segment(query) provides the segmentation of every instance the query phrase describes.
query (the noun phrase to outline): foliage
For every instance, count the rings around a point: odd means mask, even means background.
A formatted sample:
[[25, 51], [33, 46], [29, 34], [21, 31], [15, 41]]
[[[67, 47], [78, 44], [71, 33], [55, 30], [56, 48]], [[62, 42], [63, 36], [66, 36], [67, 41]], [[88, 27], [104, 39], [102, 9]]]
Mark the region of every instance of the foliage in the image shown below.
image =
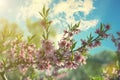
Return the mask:
[[104, 80], [102, 76], [103, 74], [103, 69], [105, 69], [105, 67], [112, 65], [110, 64], [115, 64], [117, 58], [115, 54], [115, 52], [109, 51], [104, 51], [97, 53], [94, 55], [89, 54], [89, 56], [87, 60], [87, 64], [82, 66], [75, 70], [71, 71], [69, 71], [69, 76], [67, 76], [59, 80]]
[[[117, 32], [118, 37], [116, 38], [112, 33], [111, 38], [112, 42], [114, 43], [117, 49], [118, 50], [114, 53], [115, 59], [111, 59], [110, 57], [111, 56], [103, 57], [101, 57], [105, 60], [109, 60], [109, 59], [113, 60], [111, 62], [103, 67], [103, 71], [100, 73], [103, 75], [96, 77], [95, 76], [90, 79], [95, 80], [120, 80], [120, 32]], [[107, 55], [106, 52], [105, 55]]]
[[119, 80], [120, 78], [120, 32], [117, 32], [118, 37], [116, 39], [114, 35], [111, 35], [111, 39], [117, 48], [116, 55], [117, 59], [115, 63], [116, 64], [114, 64], [107, 66], [108, 67], [104, 69], [103, 73], [104, 73], [103, 77], [105, 78], [103, 79], [115, 80]]
[[[20, 77], [16, 78], [19, 79], [25, 80], [25, 79], [29, 80], [38, 79], [37, 74], [35, 73], [41, 74], [41, 73], [36, 71], [40, 70], [38, 71], [48, 72], [44, 75], [49, 79], [47, 80], [52, 80], [54, 76], [55, 77], [59, 75], [59, 70], [64, 69], [76, 69], [80, 66], [83, 66], [83, 64], [86, 64], [87, 55], [86, 54], [89, 49], [96, 47], [101, 45], [100, 41], [108, 37], [107, 31], [109, 30], [110, 26], [101, 24], [100, 28], [96, 30], [96, 32], [97, 36], [93, 37], [91, 33], [86, 40], [81, 39], [81, 41], [82, 45], [76, 49], [75, 48], [77, 43], [73, 38], [74, 35], [80, 32], [80, 31], [78, 28], [80, 24], [80, 22], [77, 23], [73, 25], [68, 26], [69, 28], [68, 30], [64, 30], [64, 34], [58, 43], [58, 48], [55, 47], [54, 43], [55, 42], [50, 40], [51, 34], [52, 27], [51, 29], [51, 27], [52, 21], [48, 19], [49, 9], [46, 9], [44, 5], [42, 12], [40, 12], [40, 14], [42, 17], [40, 21], [41, 22], [34, 23], [37, 25], [32, 28], [34, 24], [32, 26], [30, 22], [26, 22], [30, 24], [28, 24], [28, 28], [32, 35], [30, 38], [29, 36], [27, 40], [26, 41], [23, 37], [23, 34], [17, 34], [18, 32], [14, 29], [16, 28], [12, 29], [11, 28], [9, 24], [7, 26], [9, 27], [4, 27], [2, 31], [1, 32], [1, 39], [0, 57], [1, 55], [0, 62], [0, 73], [1, 77], [3, 80], [7, 80], [7, 78], [6, 76], [8, 71], [13, 72], [19, 72]], [[8, 36], [9, 37], [11, 38], [9, 40]], [[8, 76], [9, 78], [11, 77], [9, 76]], [[10, 28], [11, 30], [8, 29]], [[7, 37], [8, 39], [6, 40]]]

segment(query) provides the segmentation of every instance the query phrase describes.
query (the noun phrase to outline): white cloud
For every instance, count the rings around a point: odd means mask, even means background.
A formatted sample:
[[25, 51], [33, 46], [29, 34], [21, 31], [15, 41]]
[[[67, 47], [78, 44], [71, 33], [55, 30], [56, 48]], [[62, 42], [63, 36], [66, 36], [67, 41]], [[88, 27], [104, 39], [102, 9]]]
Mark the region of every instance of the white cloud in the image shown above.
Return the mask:
[[98, 21], [99, 20], [96, 19], [92, 20], [81, 20], [81, 22], [79, 28], [79, 29], [84, 30], [88, 29], [92, 27], [95, 27], [97, 25]]
[[96, 8], [93, 6], [93, 0], [85, 0], [83, 4], [83, 9], [81, 9], [81, 12], [83, 10], [84, 14], [87, 15], [94, 9]]
[[17, 18], [22, 18], [24, 20], [27, 18], [35, 16], [36, 17], [40, 17], [39, 13], [37, 12], [41, 11], [44, 5], [47, 7], [49, 6], [50, 3], [51, 5], [51, 0], [28, 0], [30, 1], [26, 1], [26, 5], [25, 5], [21, 7], [19, 12], [17, 16]]
[[[40, 18], [40, 16], [38, 12], [42, 10], [43, 6], [43, 5], [47, 5], [45, 6], [48, 7], [52, 5], [51, 10], [50, 17], [53, 21], [53, 26], [57, 28], [57, 32], [59, 32], [55, 38], [51, 38], [52, 41], [55, 41], [55, 45], [57, 49], [58, 47], [58, 42], [62, 37], [62, 33], [60, 33], [64, 30], [62, 29], [65, 29], [67, 25], [73, 23], [73, 24], [79, 22], [77, 21], [81, 21], [81, 23], [79, 27], [81, 30], [85, 30], [96, 26], [98, 22], [98, 20], [96, 19], [87, 20], [86, 17], [87, 16], [89, 15], [91, 11], [95, 9], [95, 7], [93, 5], [93, 0], [68, 0], [64, 1], [62, 0], [58, 0], [58, 3], [53, 2], [53, 0], [26, 0], [26, 4], [21, 6], [19, 13], [18, 11], [17, 20], [23, 19], [21, 20], [26, 20], [26, 18], [29, 18], [34, 16], [35, 17]], [[76, 17], [80, 17], [80, 20], [75, 20], [76, 16], [74, 16], [74, 14], [78, 16]], [[79, 14], [79, 12], [83, 13], [83, 15]]]
[[[79, 21], [74, 19], [76, 18], [74, 17], [77, 17], [73, 15], [75, 14], [80, 17], [80, 13], [79, 15], [78, 12], [81, 12], [85, 15], [81, 17], [81, 26], [80, 26], [81, 28], [79, 29], [83, 30], [88, 29], [88, 28], [96, 26], [96, 25], [98, 21], [99, 20], [90, 20], [84, 19], [84, 20], [82, 19], [87, 17], [86, 16], [90, 14], [91, 11], [95, 9], [95, 7], [93, 5], [93, 1], [91, 0], [83, 0], [85, 1], [81, 0], [76, 0], [78, 1], [74, 0], [69, 0], [65, 1], [61, 0], [59, 3], [54, 5], [52, 14], [53, 18], [54, 20], [55, 18], [54, 22], [57, 18], [57, 22], [59, 22], [60, 25], [61, 23], [65, 25], [64, 26], [67, 26], [66, 23], [71, 24], [71, 23], [73, 24]], [[66, 16], [64, 16], [60, 14], [64, 14]], [[61, 27], [63, 27], [63, 26], [62, 24]], [[58, 23], [56, 23], [57, 24], [58, 26]]]
[[81, 24], [80, 29], [85, 30], [92, 27], [97, 26], [95, 25], [99, 22], [97, 21], [99, 20], [95, 19], [88, 20], [87, 21], [86, 16], [90, 14], [91, 11], [95, 9], [95, 7], [93, 5], [93, 0], [65, 0], [67, 1], [59, 0], [59, 2], [58, 3], [54, 3], [53, 0], [27, 0], [28, 3], [28, 1], [30, 2], [26, 5], [21, 7], [20, 10], [19, 15], [18, 13], [18, 18], [21, 18], [25, 20], [28, 17], [32, 17], [34, 16], [39, 18], [40, 16], [38, 12], [41, 11], [44, 4], [48, 7], [51, 5], [53, 5], [52, 9], [51, 10], [50, 17], [53, 21], [54, 26], [58, 26], [60, 30], [61, 29], [63, 30], [65, 27], [62, 26], [67, 26], [67, 24], [75, 23], [79, 21], [74, 19], [77, 17], [73, 15], [76, 14], [78, 16], [79, 16], [81, 15], [77, 13], [80, 12], [81, 12], [85, 15], [81, 17]]
[[67, 15], [68, 17], [73, 15], [74, 13], [79, 11], [84, 13], [84, 15], [88, 15], [94, 8], [95, 10], [95, 7], [93, 7], [93, 1], [91, 0], [83, 0], [85, 1], [81, 0], [78, 1], [74, 0], [68, 0], [66, 1], [62, 1], [59, 3], [54, 5], [54, 13], [57, 14], [61, 13], [62, 12], [66, 13], [66, 17]]

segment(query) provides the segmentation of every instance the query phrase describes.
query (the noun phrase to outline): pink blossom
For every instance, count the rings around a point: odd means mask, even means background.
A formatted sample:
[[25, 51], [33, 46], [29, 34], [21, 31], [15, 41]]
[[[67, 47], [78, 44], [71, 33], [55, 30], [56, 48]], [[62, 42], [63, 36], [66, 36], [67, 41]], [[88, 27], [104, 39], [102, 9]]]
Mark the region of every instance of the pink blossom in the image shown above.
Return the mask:
[[79, 63], [78, 65], [75, 61], [73, 64], [73, 69], [77, 69], [79, 67]]
[[115, 42], [115, 47], [117, 45], [115, 37], [112, 35], [111, 38], [113, 39], [111, 39], [114, 44]]
[[68, 37], [74, 36], [73, 35], [73, 33], [71, 32], [69, 32]]
[[101, 37], [105, 38], [108, 38], [109, 35], [104, 33], [103, 34], [102, 32]]
[[70, 62], [66, 62], [65, 67], [68, 68], [72, 68], [73, 66], [72, 62], [68, 61]]
[[100, 41], [95, 41], [94, 43], [94, 47], [99, 46], [101, 45]]
[[34, 54], [35, 52], [35, 45], [32, 45], [32, 44], [28, 46], [27, 49], [27, 50], [29, 54]]
[[86, 64], [86, 58], [84, 56], [80, 55], [76, 55], [75, 57], [75, 61], [81, 64]]
[[82, 45], [86, 45], [87, 42], [85, 40], [81, 39]]
[[42, 70], [46, 70], [50, 68], [52, 66], [50, 64], [45, 62], [42, 62], [37, 64], [38, 68], [38, 69]]
[[120, 71], [119, 69], [117, 73], [120, 78]]
[[76, 34], [78, 34], [80, 31], [80, 29], [75, 29], [74, 32]]
[[118, 43], [118, 50], [120, 53], [120, 43]]
[[64, 34], [68, 33], [68, 31], [66, 30], [64, 30]]
[[118, 32], [117, 33], [120, 37], [120, 32]]
[[28, 66], [23, 65], [19, 65], [19, 69], [22, 74], [25, 75], [26, 71], [28, 70]]
[[43, 67], [45, 66], [39, 63], [38, 65], [38, 69], [42, 70], [46, 69]]
[[66, 46], [66, 40], [61, 40], [58, 44], [60, 48], [62, 48]]
[[93, 43], [89, 43], [91, 44], [87, 45], [91, 48], [93, 47]]
[[33, 56], [32, 55], [28, 55], [28, 60], [27, 61], [31, 63], [33, 63]]
[[43, 53], [41, 49], [37, 49], [39, 50], [36, 50], [35, 55], [37, 59], [40, 59], [41, 58]]
[[100, 34], [100, 30], [98, 28], [95, 32], [95, 33]]
[[52, 42], [48, 40], [44, 40], [42, 43], [42, 47], [46, 55], [47, 54], [48, 55], [49, 54], [53, 54], [55, 49], [54, 48], [53, 43]]
[[19, 53], [19, 57], [23, 59], [25, 59], [25, 53], [24, 49], [21, 49]]
[[66, 47], [66, 48], [70, 48], [72, 46], [72, 42], [67, 42]]
[[110, 25], [108, 24], [105, 26], [106, 30], [109, 30], [110, 29]]

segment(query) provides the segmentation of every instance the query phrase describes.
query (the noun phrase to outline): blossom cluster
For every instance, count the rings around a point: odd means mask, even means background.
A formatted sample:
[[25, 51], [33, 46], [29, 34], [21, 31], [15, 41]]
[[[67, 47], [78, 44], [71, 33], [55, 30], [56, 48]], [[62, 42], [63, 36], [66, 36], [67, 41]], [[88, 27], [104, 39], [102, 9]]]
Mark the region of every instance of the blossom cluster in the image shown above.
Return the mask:
[[120, 32], [115, 33], [118, 35], [118, 38], [115, 38], [114, 35], [112, 35], [112, 39], [111, 39], [117, 48], [117, 51], [120, 52]]
[[116, 52], [117, 60], [116, 61], [116, 65], [112, 68], [111, 73], [106, 69], [103, 71], [103, 76], [105, 80], [119, 80], [120, 78], [120, 32], [115, 33], [119, 36], [117, 37], [112, 34], [111, 37], [112, 42], [113, 42], [117, 49]]
[[119, 80], [120, 78], [120, 70], [117, 69], [117, 67], [113, 67], [111, 70], [111, 72], [107, 69], [103, 70], [103, 79], [106, 80]]
[[[104, 38], [104, 37], [99, 34], [98, 35], [96, 38], [93, 38], [93, 37], [91, 34], [87, 41], [83, 40], [81, 40], [82, 46], [76, 49], [75, 48], [75, 47], [77, 43], [73, 38], [73, 35], [77, 33], [79, 33], [80, 30], [76, 29], [71, 30], [71, 29], [69, 30], [65, 30], [62, 38], [58, 43], [59, 48], [57, 49], [55, 48], [54, 43], [53, 41], [49, 41], [51, 40], [44, 38], [46, 39], [41, 40], [40, 45], [41, 43], [41, 47], [37, 48], [35, 44], [28, 43], [28, 42], [24, 40], [20, 40], [16, 38], [17, 39], [7, 42], [3, 43], [5, 47], [6, 46], [9, 46], [9, 48], [3, 51], [2, 54], [6, 56], [0, 63], [0, 70], [3, 71], [11, 70], [17, 67], [21, 72], [23, 74], [25, 74], [28, 68], [31, 67], [35, 69], [37, 68], [39, 70], [47, 70], [55, 68], [54, 69], [52, 73], [51, 71], [51, 75], [57, 74], [57, 72], [58, 70], [63, 68], [74, 69], [78, 68], [78, 66], [85, 64], [86, 64], [86, 57], [84, 54], [89, 48], [99, 46], [100, 44], [100, 40]], [[104, 28], [104, 31], [101, 32], [104, 34], [106, 34], [107, 28]], [[79, 26], [78, 24], [75, 26]], [[71, 28], [73, 28], [72, 26]]]
[[61, 40], [59, 40], [58, 44], [59, 48], [56, 48], [54, 45], [54, 41], [52, 41], [49, 39], [49, 35], [50, 25], [52, 22], [47, 19], [47, 15], [49, 10], [45, 10], [45, 8], [43, 8], [43, 13], [39, 13], [43, 16], [42, 22], [40, 22], [40, 26], [42, 26], [44, 31], [42, 40], [40, 40], [40, 47], [35, 47], [37, 46], [33, 43], [29, 43], [29, 42], [22, 39], [15, 38], [14, 40], [11, 40], [8, 42], [3, 43], [4, 47], [9, 47], [4, 50], [0, 53], [5, 56], [0, 62], [0, 73], [10, 70], [13, 70], [14, 68], [18, 68], [23, 75], [25, 75], [27, 70], [31, 67], [34, 69], [37, 69], [42, 71], [51, 70], [52, 70], [50, 74], [50, 75], [54, 75], [58, 74], [57, 71], [64, 68], [71, 69], [75, 69], [79, 67], [81, 65], [86, 64], [86, 62], [87, 56], [84, 54], [90, 49], [88, 48], [96, 47], [101, 45], [101, 43], [100, 41], [108, 37], [108, 34], [106, 32], [109, 30], [110, 26], [101, 24], [100, 28], [95, 31], [95, 33], [98, 35], [95, 37], [93, 37], [91, 33], [87, 40], [83, 40], [83, 39], [80, 40], [82, 44], [80, 47], [76, 48], [76, 46], [77, 42], [74, 40], [73, 36], [81, 32], [80, 28], [79, 30], [78, 28], [80, 24], [80, 22], [74, 25], [69, 26], [68, 29], [69, 30], [64, 30], [64, 34]]

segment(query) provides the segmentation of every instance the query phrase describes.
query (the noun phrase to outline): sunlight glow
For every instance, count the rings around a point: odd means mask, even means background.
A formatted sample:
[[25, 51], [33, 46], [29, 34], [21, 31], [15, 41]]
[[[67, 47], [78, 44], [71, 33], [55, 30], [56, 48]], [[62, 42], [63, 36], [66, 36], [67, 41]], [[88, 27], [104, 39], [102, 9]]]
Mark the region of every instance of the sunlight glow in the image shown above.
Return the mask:
[[2, 11], [7, 7], [7, 3], [6, 5], [7, 1], [5, 0], [0, 0], [0, 11]]
[[4, 7], [5, 5], [5, 0], [0, 0], [0, 7]]

